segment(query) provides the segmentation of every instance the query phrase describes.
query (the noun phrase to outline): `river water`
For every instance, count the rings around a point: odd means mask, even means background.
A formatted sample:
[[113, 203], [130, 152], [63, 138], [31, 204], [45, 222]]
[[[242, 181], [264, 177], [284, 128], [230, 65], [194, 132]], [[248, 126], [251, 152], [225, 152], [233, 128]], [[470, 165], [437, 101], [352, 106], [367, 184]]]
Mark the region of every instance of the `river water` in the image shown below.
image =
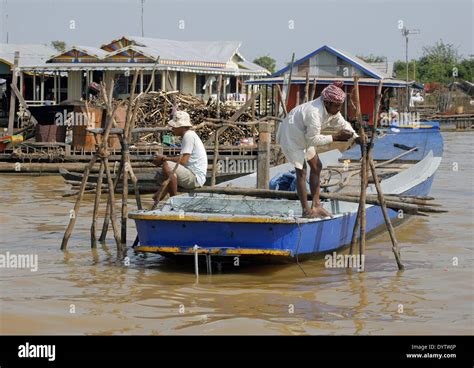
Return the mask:
[[[445, 156], [435, 179], [432, 194], [450, 213], [414, 218], [395, 229], [406, 270], [398, 273], [388, 235], [384, 233], [368, 240], [364, 273], [343, 269], [325, 268], [323, 259], [302, 262], [307, 278], [297, 264], [224, 268], [221, 274], [201, 275], [197, 284], [193, 267], [175, 265], [157, 255], [138, 255], [129, 249], [130, 266], [117, 261], [111, 230], [107, 245], [99, 246], [95, 252], [89, 248], [89, 231], [93, 197], [87, 196], [80, 213], [66, 253], [58, 249], [75, 200], [60, 197], [67, 188], [60, 176], [39, 177], [0, 175], [0, 253], [38, 255], [38, 270], [7, 268], [0, 268], [0, 333], [5, 334], [473, 334], [474, 296], [473, 248], [474, 240], [474, 174], [472, 133], [445, 133]], [[129, 243], [134, 240], [135, 228], [130, 220]]]

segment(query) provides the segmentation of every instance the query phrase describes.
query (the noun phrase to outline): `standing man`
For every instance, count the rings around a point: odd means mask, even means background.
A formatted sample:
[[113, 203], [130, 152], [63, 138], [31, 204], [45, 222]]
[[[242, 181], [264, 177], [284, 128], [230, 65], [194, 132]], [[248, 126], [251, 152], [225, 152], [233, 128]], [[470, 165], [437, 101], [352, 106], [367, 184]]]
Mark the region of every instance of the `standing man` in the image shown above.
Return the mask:
[[[158, 155], [154, 158], [153, 163], [157, 166], [161, 166], [157, 173], [156, 178], [159, 186], [170, 177], [170, 183], [160, 199], [158, 198], [159, 192], [156, 192], [153, 197], [154, 201], [162, 200], [168, 193], [171, 197], [176, 195], [178, 191], [178, 186], [188, 189], [192, 189], [202, 187], [206, 180], [206, 175], [208, 163], [207, 154], [204, 146], [200, 138], [191, 128], [192, 126], [189, 114], [183, 111], [177, 111], [172, 119], [167, 123], [172, 129], [173, 135], [181, 137], [181, 152], [179, 157], [170, 157]], [[174, 175], [173, 170], [177, 162], [179, 165]]]
[[[342, 116], [340, 111], [346, 96], [342, 88], [342, 82], [337, 82], [323, 89], [320, 97], [312, 101], [296, 106], [280, 124], [277, 134], [277, 142], [280, 146], [287, 160], [295, 166], [297, 179], [297, 191], [302, 207], [304, 217], [322, 217], [332, 216], [320, 205], [320, 173], [322, 169], [322, 164], [316, 152], [316, 146], [329, 144], [335, 141], [344, 141], [358, 137], [351, 125]], [[312, 207], [308, 206], [306, 183], [306, 160], [310, 168], [310, 174], [309, 181], [312, 198]], [[328, 127], [336, 128], [337, 133], [332, 135], [322, 135], [321, 130]]]

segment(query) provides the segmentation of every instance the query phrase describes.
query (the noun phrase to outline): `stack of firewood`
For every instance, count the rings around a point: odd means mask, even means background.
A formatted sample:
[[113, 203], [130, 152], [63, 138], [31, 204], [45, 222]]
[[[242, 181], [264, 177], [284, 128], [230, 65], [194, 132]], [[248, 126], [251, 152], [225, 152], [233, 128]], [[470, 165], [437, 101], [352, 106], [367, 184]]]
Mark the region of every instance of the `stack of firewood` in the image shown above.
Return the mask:
[[[217, 118], [217, 101], [205, 101], [193, 95], [181, 93], [177, 91], [153, 91], [145, 95], [141, 95], [136, 101], [140, 104], [137, 115], [136, 124], [136, 128], [145, 128], [165, 126], [172, 116], [174, 109], [187, 111], [190, 115], [193, 126], [205, 122], [207, 118]], [[220, 145], [233, 145], [245, 138], [257, 137], [258, 133], [256, 126], [241, 126], [239, 127], [230, 127], [223, 132], [219, 137], [219, 141]], [[238, 107], [233, 106], [220, 102], [220, 118], [225, 120], [228, 119], [237, 111]], [[145, 142], [161, 142], [161, 135], [164, 133], [154, 132], [156, 133], [141, 134], [140, 141]], [[203, 126], [195, 131], [205, 143], [215, 129], [208, 126]], [[250, 109], [244, 113], [236, 120], [239, 122], [247, 122], [253, 119]], [[98, 99], [97, 104], [102, 103]]]

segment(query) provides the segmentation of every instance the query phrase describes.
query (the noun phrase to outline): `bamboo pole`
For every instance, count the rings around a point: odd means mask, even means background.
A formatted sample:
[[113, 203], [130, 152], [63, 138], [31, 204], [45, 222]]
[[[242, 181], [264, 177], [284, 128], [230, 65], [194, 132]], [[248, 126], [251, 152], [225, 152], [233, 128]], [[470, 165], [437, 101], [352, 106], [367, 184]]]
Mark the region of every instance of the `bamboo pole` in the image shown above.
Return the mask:
[[279, 84], [277, 84], [278, 98], [282, 107], [284, 115], [285, 118], [288, 114], [288, 112], [285, 104], [283, 100], [283, 97], [281, 88]]
[[378, 116], [382, 95], [382, 88], [383, 82], [381, 79], [378, 86], [374, 116], [374, 125], [373, 132], [370, 143], [369, 147], [368, 156], [368, 164], [370, 168], [377, 192], [378, 198], [382, 211], [386, 226], [390, 236], [392, 244], [392, 250], [394, 254], [399, 271], [405, 269], [401, 261], [400, 252], [394, 229], [387, 211], [386, 204], [383, 192], [377, 175], [372, 153], [373, 145], [374, 140], [378, 122]]
[[[109, 223], [110, 215], [110, 204], [108, 200], [102, 228], [101, 234], [99, 238], [100, 243], [101, 242], [105, 242], [110, 222]], [[123, 170], [123, 160], [121, 160], [120, 163], [119, 167], [117, 171], [117, 174], [114, 180], [113, 184], [114, 192], [116, 189]]]
[[313, 81], [313, 85], [312, 96], [311, 100], [314, 100], [316, 97], [316, 90], [317, 82], [317, 78], [315, 77]]
[[[394, 229], [389, 216], [388, 213], [384, 196], [379, 182], [375, 179], [375, 185], [377, 190], [378, 198], [382, 211], [387, 229], [389, 233], [391, 239], [392, 245], [392, 250], [394, 254], [397, 264], [399, 270], [404, 270], [404, 266], [401, 262], [400, 252]], [[376, 173], [374, 162], [371, 160], [369, 160], [369, 164], [373, 177], [375, 178], [377, 174]]]
[[259, 125], [258, 158], [257, 156], [257, 188], [268, 189], [269, 185], [270, 153], [271, 137], [270, 130], [270, 126], [268, 122], [261, 122]]
[[307, 70], [306, 73], [306, 79], [305, 90], [305, 94], [304, 101], [305, 103], [309, 101], [309, 70]]
[[354, 75], [354, 95], [356, 111], [356, 117], [359, 124], [359, 135], [361, 143], [361, 160], [360, 183], [361, 188], [360, 193], [359, 205], [351, 239], [350, 248], [350, 254], [352, 254], [357, 237], [357, 232], [360, 228], [359, 237], [359, 254], [362, 256], [365, 250], [365, 238], [366, 216], [365, 206], [366, 202], [367, 174], [367, 143], [360, 108], [359, 87], [358, 82], [359, 78]]
[[[15, 116], [16, 101], [15, 97], [16, 97], [15, 93], [11, 93], [10, 98], [9, 116], [8, 125], [8, 135], [13, 135]], [[18, 68], [20, 55], [19, 51], [15, 51], [14, 56], [14, 61], [11, 86], [17, 86]]]
[[[183, 192], [198, 193], [209, 193], [231, 195], [252, 196], [262, 198], [278, 198], [292, 200], [298, 200], [298, 196], [296, 192], [253, 188], [215, 187], [203, 187], [190, 190], [183, 190]], [[426, 205], [421, 205], [406, 203], [399, 200], [391, 199], [386, 202], [387, 207], [397, 210], [402, 209], [409, 214], [418, 214], [418, 212], [425, 212], [442, 213], [447, 212], [444, 210], [433, 208], [428, 204]], [[341, 194], [325, 193], [320, 193], [320, 198], [323, 199], [335, 200], [354, 203], [359, 203], [360, 201], [358, 197]], [[379, 199], [375, 196], [369, 196], [365, 199], [367, 204], [376, 205], [380, 205]], [[312, 199], [311, 195], [308, 193], [308, 200]]]
[[[128, 188], [128, 173], [131, 168], [129, 153], [129, 133], [131, 130], [130, 124], [131, 126], [132, 117], [135, 117], [135, 113], [138, 109], [139, 102], [136, 101], [134, 110], [132, 115], [132, 106], [134, 99], [136, 86], [139, 74], [137, 69], [132, 82], [132, 90], [130, 94], [124, 127], [121, 145], [123, 166], [122, 173], [122, 184], [123, 188]], [[121, 220], [121, 243], [126, 245], [127, 235], [128, 195], [128, 190], [122, 190], [122, 197]], [[141, 90], [143, 90], [143, 83], [141, 83]], [[140, 73], [141, 77], [144, 74]]]
[[222, 84], [222, 75], [219, 75], [218, 80], [217, 90], [216, 99], [216, 106], [217, 108], [216, 113], [218, 120], [220, 117], [220, 103]]
[[214, 143], [213, 162], [212, 170], [211, 185], [213, 187], [215, 186], [216, 182], [217, 167], [219, 151], [219, 130], [216, 130], [215, 133]]
[[[218, 159], [219, 147], [219, 129], [215, 131], [214, 136], [214, 143], [213, 162], [211, 182], [211, 186], [215, 186], [216, 182], [217, 163]], [[217, 109], [216, 115], [217, 113], [217, 119], [220, 119], [220, 100], [222, 85], [222, 75], [219, 75], [218, 81], [217, 92], [217, 99], [216, 103]]]
[[91, 228], [91, 248], [96, 248], [97, 244], [96, 233], [96, 225], [98, 216], [98, 212], [100, 204], [100, 199], [102, 192], [104, 168], [103, 162], [101, 160], [97, 182], [95, 198], [94, 205], [92, 221]]
[[287, 93], [285, 97], [285, 109], [288, 110], [289, 97], [291, 92], [291, 86], [293, 70], [295, 58], [295, 53], [292, 54], [292, 59], [289, 67], [290, 67], [288, 83]]
[[[114, 190], [108, 190], [108, 200], [110, 204], [110, 219], [116, 243], [117, 249], [118, 254], [121, 255], [123, 251], [118, 225], [116, 221], [115, 206], [115, 194]], [[107, 180], [108, 188], [113, 188], [113, 182], [110, 171], [108, 159], [109, 158], [105, 157], [103, 159]]]
[[80, 189], [72, 213], [71, 213], [69, 222], [61, 243], [61, 250], [66, 250], [68, 242], [73, 230], [80, 207], [85, 189], [90, 170], [97, 160], [98, 156], [94, 155], [89, 163], [85, 167]]

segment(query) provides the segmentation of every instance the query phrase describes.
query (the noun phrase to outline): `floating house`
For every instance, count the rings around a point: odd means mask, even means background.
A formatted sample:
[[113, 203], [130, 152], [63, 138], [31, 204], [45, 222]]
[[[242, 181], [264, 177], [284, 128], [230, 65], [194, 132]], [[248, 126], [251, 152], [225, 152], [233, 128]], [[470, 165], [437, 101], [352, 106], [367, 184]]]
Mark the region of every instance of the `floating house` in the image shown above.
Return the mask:
[[[42, 58], [34, 62], [20, 63], [19, 72], [31, 74], [36, 83], [37, 76], [41, 76], [41, 85], [44, 91], [39, 97], [35, 92], [33, 99], [45, 100], [47, 95], [57, 103], [65, 100], [75, 100], [87, 98], [87, 87], [90, 83], [115, 80], [114, 96], [118, 98], [127, 96], [130, 92], [134, 71], [139, 69], [140, 73], [136, 92], [144, 91], [151, 79], [152, 73], [155, 66], [155, 76], [152, 90], [177, 90], [207, 98], [217, 91], [217, 75], [223, 75], [227, 99], [244, 99], [243, 92], [244, 82], [271, 74], [267, 70], [245, 59], [239, 51], [241, 43], [236, 41], [210, 41], [206, 42], [170, 40], [129, 36], [124, 36], [104, 44], [98, 48], [86, 46], [73, 46], [62, 52], [49, 52], [48, 58]], [[20, 59], [31, 52], [27, 49], [20, 52]], [[44, 85], [44, 80], [50, 81], [47, 89]]]
[[[375, 102], [376, 91], [380, 80], [383, 80], [383, 91], [390, 89], [385, 94], [386, 97], [406, 88], [406, 81], [395, 79], [393, 71], [393, 63], [384, 62], [380, 63], [368, 63], [346, 52], [327, 45], [325, 45], [295, 61], [291, 69], [291, 64], [279, 70], [268, 77], [245, 82], [250, 85], [261, 86], [275, 103], [271, 105], [273, 111], [278, 105], [278, 93], [275, 86], [279, 85], [285, 97], [287, 92], [287, 83], [291, 71], [291, 85], [289, 89], [288, 103], [287, 107], [288, 111], [305, 100], [307, 78], [309, 80], [309, 100], [314, 96], [319, 97], [322, 90], [328, 85], [338, 81], [343, 81], [345, 93], [350, 94], [353, 88], [353, 75], [359, 76], [361, 110], [365, 120], [372, 124]], [[349, 122], [355, 120], [355, 111], [347, 98], [341, 112]], [[388, 110], [387, 101], [383, 101], [383, 105]], [[313, 95], [314, 82], [317, 89]]]

